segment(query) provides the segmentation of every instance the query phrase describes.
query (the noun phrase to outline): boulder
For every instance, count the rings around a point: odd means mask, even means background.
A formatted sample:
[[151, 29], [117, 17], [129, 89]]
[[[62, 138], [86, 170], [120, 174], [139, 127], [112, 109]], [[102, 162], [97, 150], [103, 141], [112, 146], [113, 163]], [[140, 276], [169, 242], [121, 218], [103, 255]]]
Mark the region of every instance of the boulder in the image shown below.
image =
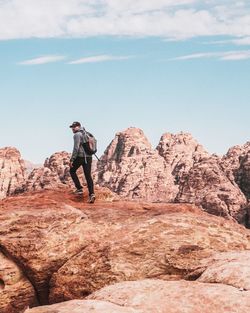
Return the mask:
[[101, 289], [90, 296], [87, 299], [107, 301], [121, 306], [130, 307], [143, 310], [144, 313], [150, 313], [154, 312], [161, 313], [184, 313], [216, 313], [220, 312], [231, 313], [241, 312], [242, 313], [248, 313], [250, 309], [250, 291], [243, 292], [231, 286], [220, 284], [212, 284], [195, 282], [179, 281], [172, 281], [152, 280], [148, 280], [123, 282]]
[[216, 254], [210, 259], [206, 261], [208, 265], [206, 269], [202, 274], [198, 281], [208, 283], [218, 283], [233, 286], [241, 290], [250, 290], [250, 249], [245, 251], [238, 251], [228, 252]]

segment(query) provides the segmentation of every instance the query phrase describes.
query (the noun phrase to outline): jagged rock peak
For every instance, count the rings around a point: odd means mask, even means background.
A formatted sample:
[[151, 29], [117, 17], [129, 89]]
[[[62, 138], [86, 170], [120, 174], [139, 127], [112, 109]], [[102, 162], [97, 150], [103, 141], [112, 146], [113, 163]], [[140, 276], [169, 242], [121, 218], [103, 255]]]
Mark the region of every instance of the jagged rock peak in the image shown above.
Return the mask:
[[125, 130], [121, 132], [116, 133], [115, 137], [105, 151], [103, 158], [106, 159], [112, 159], [120, 162], [123, 157], [127, 157], [139, 155], [142, 153], [150, 151], [152, 147], [150, 143], [141, 129], [133, 127], [130, 127]]
[[165, 161], [159, 154], [157, 150], [153, 148], [141, 129], [132, 127], [130, 127], [124, 131], [117, 133], [115, 137], [109, 145], [97, 166], [97, 183], [101, 186], [107, 187], [122, 196], [132, 199], [141, 199], [143, 198], [149, 201], [170, 201], [174, 199], [179, 189], [175, 185], [170, 171], [170, 167], [167, 167]]
[[1, 167], [0, 176], [0, 200], [11, 194], [15, 191], [15, 189], [23, 184], [25, 179], [25, 167], [24, 162], [21, 158], [21, 154], [16, 148], [12, 147], [5, 147], [0, 149], [0, 169]]
[[181, 132], [177, 134], [173, 134], [169, 132], [165, 133], [161, 136], [160, 141], [157, 147], [157, 149], [162, 156], [164, 157], [167, 162], [171, 160], [172, 160], [173, 154], [179, 154], [192, 157], [196, 157], [202, 155], [200, 154], [208, 155], [208, 153], [198, 141], [189, 133]]
[[187, 173], [191, 169], [195, 162], [198, 162], [204, 158], [209, 157], [209, 153], [203, 148], [193, 136], [189, 133], [180, 132], [179, 134], [166, 133], [161, 136], [160, 141], [156, 149], [157, 149], [159, 153], [165, 160], [168, 165], [171, 166], [172, 174], [174, 177], [176, 183], [178, 184], [183, 175]]
[[230, 180], [235, 181], [248, 199], [250, 198], [250, 179], [249, 181], [250, 175], [250, 143], [248, 140], [243, 146], [238, 145], [231, 147], [225, 155], [221, 158], [220, 162], [221, 166]]

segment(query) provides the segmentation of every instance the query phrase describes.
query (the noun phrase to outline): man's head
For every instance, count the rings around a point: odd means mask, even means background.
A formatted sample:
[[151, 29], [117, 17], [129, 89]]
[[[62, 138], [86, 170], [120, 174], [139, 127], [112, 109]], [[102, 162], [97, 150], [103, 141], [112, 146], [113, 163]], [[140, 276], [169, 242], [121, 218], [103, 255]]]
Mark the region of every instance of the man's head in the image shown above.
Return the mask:
[[81, 129], [81, 124], [78, 122], [73, 122], [72, 125], [69, 126], [72, 130], [74, 133], [78, 131], [79, 131], [80, 127]]

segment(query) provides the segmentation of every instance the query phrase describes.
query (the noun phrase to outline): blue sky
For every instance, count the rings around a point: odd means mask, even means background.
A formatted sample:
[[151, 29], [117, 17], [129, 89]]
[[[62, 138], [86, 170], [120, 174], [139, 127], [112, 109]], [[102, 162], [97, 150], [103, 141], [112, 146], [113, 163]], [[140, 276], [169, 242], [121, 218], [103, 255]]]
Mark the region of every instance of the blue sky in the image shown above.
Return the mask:
[[[244, 143], [249, 140], [250, 128], [249, 84], [250, 80], [250, 26], [250, 11], [246, 1], [237, 1], [230, 6], [228, 1], [198, 1], [186, 0], [174, 1], [170, 0], [138, 1], [137, 6], [133, 6], [130, 1], [95, 0], [95, 8], [86, 0], [63, 1], [51, 0], [52, 7], [41, 6], [41, 0], [32, 1], [24, 0], [22, 7], [19, 0], [7, 1], [0, 1], [0, 81], [1, 85], [0, 100], [1, 111], [0, 120], [0, 147], [15, 146], [21, 151], [23, 158], [40, 163], [54, 152], [65, 150], [70, 152], [72, 148], [72, 133], [68, 127], [71, 122], [78, 120], [98, 138], [100, 156], [114, 137], [115, 133], [131, 126], [142, 128], [154, 147], [164, 132], [177, 133], [181, 131], [190, 132], [210, 152], [225, 153], [230, 146]], [[9, 28], [4, 27], [1, 16], [9, 22]], [[84, 6], [84, 12], [79, 12], [79, 7]], [[124, 24], [121, 20], [129, 22]], [[241, 28], [237, 26], [241, 22]]]

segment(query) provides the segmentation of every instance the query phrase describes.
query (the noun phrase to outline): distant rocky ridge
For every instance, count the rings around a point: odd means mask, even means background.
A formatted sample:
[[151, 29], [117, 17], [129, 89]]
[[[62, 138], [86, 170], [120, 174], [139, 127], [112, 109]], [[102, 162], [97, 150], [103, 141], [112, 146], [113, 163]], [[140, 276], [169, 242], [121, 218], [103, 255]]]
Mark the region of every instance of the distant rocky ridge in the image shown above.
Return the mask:
[[[211, 155], [188, 133], [171, 134], [167, 133], [163, 134], [156, 148], [153, 148], [141, 129], [132, 127], [117, 133], [98, 162], [94, 161], [93, 174], [95, 184], [102, 187], [107, 187], [124, 199], [137, 200], [143, 200], [151, 202], [183, 202], [194, 203], [209, 213], [235, 219], [241, 223], [248, 223], [248, 200], [250, 196], [250, 141], [242, 146], [237, 146], [230, 148], [227, 154], [222, 157]], [[73, 187], [69, 172], [69, 164], [70, 154], [66, 152], [57, 152], [45, 161], [44, 165], [28, 173], [18, 151], [14, 148], [0, 149], [0, 161], [2, 165], [0, 180], [0, 192], [1, 198], [17, 193], [68, 186]]]

